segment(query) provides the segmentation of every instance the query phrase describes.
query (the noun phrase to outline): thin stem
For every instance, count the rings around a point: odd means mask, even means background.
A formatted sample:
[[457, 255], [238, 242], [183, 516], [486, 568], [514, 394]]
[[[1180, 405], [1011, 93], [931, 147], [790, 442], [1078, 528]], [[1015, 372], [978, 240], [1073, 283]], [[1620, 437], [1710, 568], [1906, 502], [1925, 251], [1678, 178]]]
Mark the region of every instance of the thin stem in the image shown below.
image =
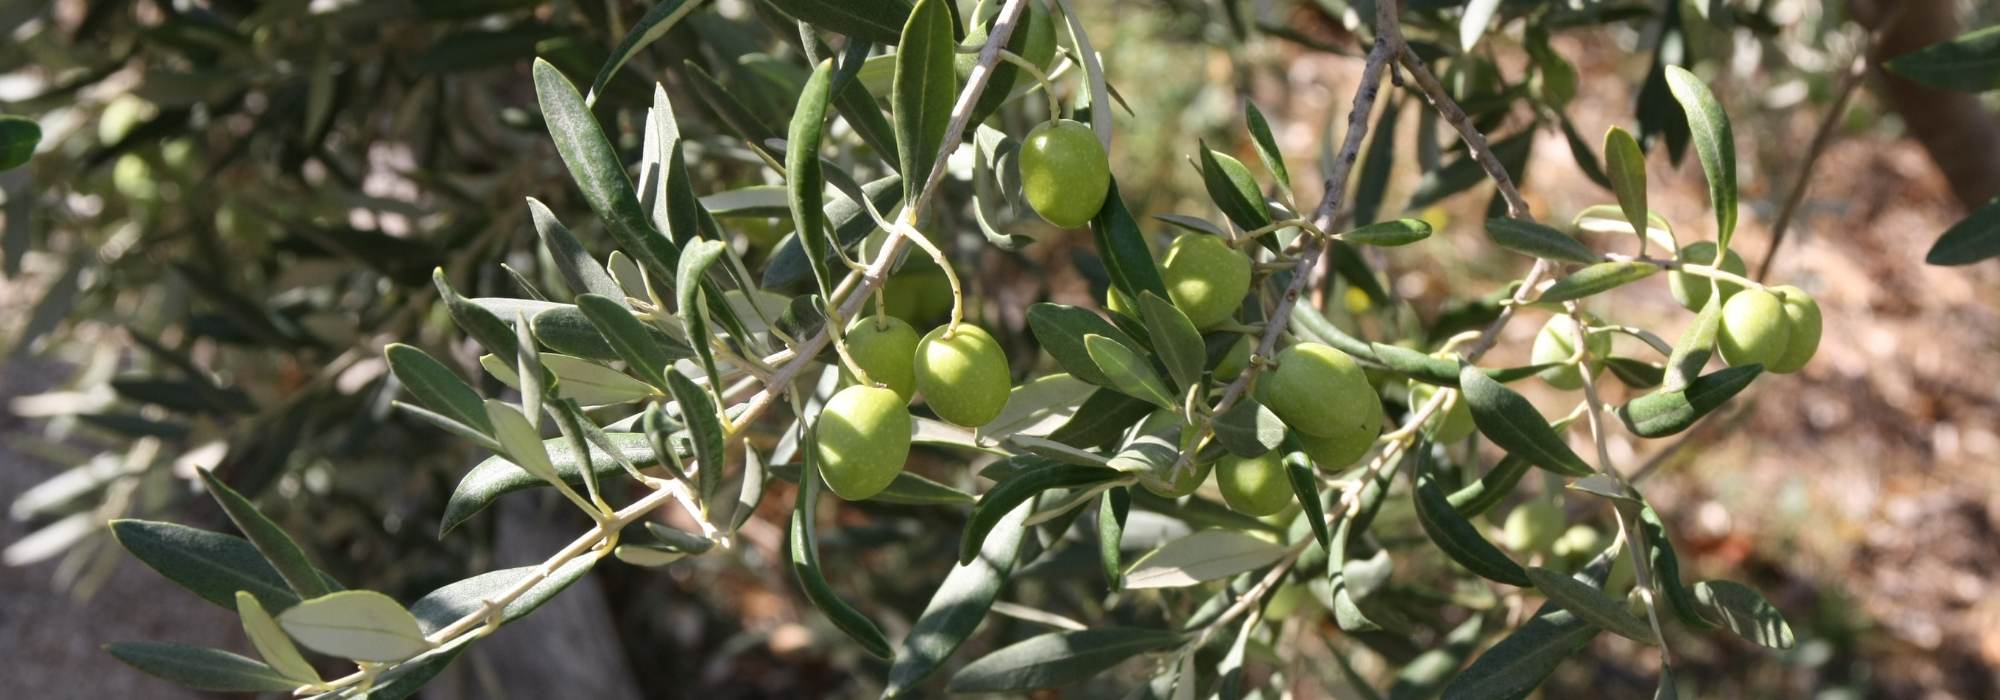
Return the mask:
[[1803, 160], [1795, 183], [1789, 191], [1772, 228], [1772, 234], [1755, 276], [1759, 280], [1766, 279], [1780, 247], [1809, 186], [1816, 162], [1832, 141], [1841, 117], [1846, 113], [1847, 107], [1867, 73], [1868, 57], [1873, 53], [1874, 33], [1868, 32], [1864, 36], [1849, 70], [1843, 78], [1834, 102], [1819, 124]]

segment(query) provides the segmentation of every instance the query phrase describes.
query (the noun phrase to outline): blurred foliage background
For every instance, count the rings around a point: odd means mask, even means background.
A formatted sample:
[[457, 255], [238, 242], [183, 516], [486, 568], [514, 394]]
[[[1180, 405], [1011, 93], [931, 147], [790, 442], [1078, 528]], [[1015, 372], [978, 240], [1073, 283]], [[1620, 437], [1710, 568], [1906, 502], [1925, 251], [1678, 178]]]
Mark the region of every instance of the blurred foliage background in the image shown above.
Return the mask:
[[[602, 236], [547, 142], [526, 70], [541, 55], [584, 84], [647, 5], [638, 2], [17, 0], [0, 8], [0, 112], [33, 116], [46, 136], [31, 165], [1, 174], [0, 293], [0, 494], [8, 503], [0, 647], [19, 660], [15, 692], [34, 697], [101, 693], [166, 697], [169, 690], [97, 653], [99, 642], [167, 631], [190, 642], [240, 646], [233, 620], [192, 606], [126, 560], [101, 527], [111, 517], [153, 517], [215, 528], [224, 520], [196, 489], [193, 467], [211, 465], [309, 544], [319, 564], [350, 584], [409, 595], [490, 567], [532, 562], [575, 517], [523, 502], [440, 541], [432, 523], [475, 449], [388, 410], [397, 389], [378, 350], [396, 339], [474, 367], [478, 352], [453, 334], [428, 276], [442, 266], [468, 296], [510, 295], [548, 274], [521, 201], [534, 195], [589, 240]], [[1812, 291], [1825, 309], [1829, 342], [1799, 378], [1768, 383], [1682, 443], [1613, 443], [1621, 463], [1657, 463], [1651, 496], [1674, 510], [1688, 568], [1754, 580], [1789, 617], [1803, 642], [1780, 656], [1715, 639], [1675, 649], [1707, 697], [1990, 697], [2000, 692], [2000, 481], [1991, 456], [2000, 450], [2000, 269], [1924, 267], [1928, 242], [1972, 205], [2000, 191], [1993, 104], [1924, 94], [1870, 68], [1812, 173], [1800, 168], [1858, 56], [1890, 56], [2000, 19], [1987, 2], [1559, 2], [1565, 21], [1495, 33], [1446, 76], [1463, 101], [1545, 89], [1535, 53], [1552, 50], [1580, 76], [1566, 110], [1499, 109], [1486, 125], [1500, 138], [1520, 134], [1529, 201], [1551, 222], [1610, 199], [1587, 152], [1608, 125], [1645, 126], [1646, 80], [1659, 61], [1703, 64], [1736, 122], [1746, 209], [1738, 250]], [[843, 695], [863, 659], [800, 602], [776, 555], [783, 533], [764, 523], [736, 563], [658, 571], [605, 566], [588, 589], [477, 650], [426, 697], [535, 697], [587, 688], [610, 697]], [[1112, 163], [1136, 212], [1210, 215], [1190, 156], [1199, 140], [1253, 159], [1237, 119], [1246, 100], [1261, 107], [1293, 163], [1315, 163], [1330, 146], [1364, 50], [1346, 28], [1373, 10], [1334, 0], [1080, 1], [1124, 104]], [[777, 135], [806, 71], [795, 26], [763, 2], [718, 0], [640, 55], [608, 88], [598, 114], [630, 151], [655, 80], [680, 104], [699, 190], [708, 195], [768, 183], [759, 156], [714, 110], [721, 92]], [[1447, 181], [1453, 141], [1402, 93], [1401, 118], [1377, 117], [1388, 143], [1378, 209], [1430, 219], [1441, 234], [1394, 256], [1371, 254], [1380, 289], [1336, 284], [1323, 301], [1358, 323], [1406, 323], [1501, 286], [1521, 266], [1476, 235], [1491, 186]], [[1036, 298], [1094, 304], [1091, 275], [1071, 262], [1087, 233], [1057, 233], [1026, 217], [1009, 229], [1041, 239], [1020, 253], [990, 249], [968, 221], [952, 226], [983, 316], [1011, 329]], [[858, 597], [921, 604], [949, 558], [899, 544], [958, 524], [915, 510], [847, 523], [824, 543]], [[1644, 696], [1651, 673], [1632, 644], [1608, 635], [1557, 676], [1549, 695]], [[1655, 124], [1653, 207], [1676, 221], [1700, 221], [1707, 205], [1698, 166], [1671, 158], [1675, 137]], [[751, 209], [729, 218], [739, 249], [755, 261], [787, 232], [788, 223]], [[909, 315], [939, 315], [936, 271], [911, 270], [889, 287]], [[1668, 335], [1687, 320], [1664, 294], [1647, 294], [1617, 316]], [[1035, 582], [1025, 595], [1094, 608], [1094, 593]], [[1770, 234], [1800, 176], [1811, 183], [1775, 253]], [[1531, 323], [1503, 343], [1501, 362], [1525, 359]], [[522, 664], [555, 640], [575, 650], [556, 663]], [[1095, 561], [1044, 560], [1093, 583]], [[1463, 2], [1411, 2], [1412, 8], [1451, 18]], [[1299, 688], [1304, 697], [1347, 696], [1337, 688]]]

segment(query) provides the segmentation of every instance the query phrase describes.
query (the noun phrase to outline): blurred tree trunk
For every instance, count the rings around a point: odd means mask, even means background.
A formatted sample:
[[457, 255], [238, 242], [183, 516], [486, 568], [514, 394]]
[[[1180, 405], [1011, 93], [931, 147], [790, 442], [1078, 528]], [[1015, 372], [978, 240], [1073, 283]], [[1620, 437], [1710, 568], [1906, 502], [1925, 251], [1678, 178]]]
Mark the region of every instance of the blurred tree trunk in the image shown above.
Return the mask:
[[1848, 6], [1857, 23], [1878, 33], [1872, 58], [1877, 91], [1884, 103], [1905, 121], [1910, 137], [1921, 144], [1946, 177], [1955, 196], [1968, 210], [2000, 194], [2000, 121], [1981, 105], [1976, 95], [1925, 86], [1880, 69], [1887, 60], [1954, 37], [1960, 33], [1955, 0], [1852, 0]]

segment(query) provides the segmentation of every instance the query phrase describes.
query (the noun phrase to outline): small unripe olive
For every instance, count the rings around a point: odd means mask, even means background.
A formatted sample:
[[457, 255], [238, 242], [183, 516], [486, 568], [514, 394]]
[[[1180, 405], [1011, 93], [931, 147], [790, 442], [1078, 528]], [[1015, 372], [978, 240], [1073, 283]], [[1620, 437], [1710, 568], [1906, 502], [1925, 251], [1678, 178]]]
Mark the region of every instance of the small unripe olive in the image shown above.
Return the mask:
[[[1707, 302], [1712, 292], [1710, 278], [1675, 270], [1668, 276], [1671, 295], [1686, 308], [1692, 311], [1699, 311]], [[1720, 265], [1714, 265], [1716, 245], [1709, 241], [1700, 241], [1680, 249], [1675, 256], [1680, 263], [1716, 266], [1725, 271], [1738, 275], [1746, 274], [1746, 265], [1734, 251], [1728, 251]], [[1743, 288], [1739, 285], [1731, 282], [1718, 282], [1725, 302]]]
[[[1468, 402], [1461, 396], [1455, 398], [1450, 409], [1431, 416], [1425, 423], [1425, 429], [1434, 441], [1442, 443], [1458, 442], [1470, 436], [1476, 427], [1473, 421]], [[1411, 412], [1419, 410], [1429, 402], [1437, 392], [1437, 386], [1411, 380], [1409, 384], [1409, 404]]]
[[1317, 612], [1317, 606], [1306, 586], [1296, 583], [1286, 583], [1277, 589], [1266, 604], [1263, 613], [1265, 620], [1285, 620], [1302, 611], [1309, 614]]
[[962, 323], [954, 331], [949, 325], [936, 327], [919, 341], [915, 355], [915, 384], [924, 396], [926, 402], [943, 420], [966, 427], [978, 427], [996, 418], [1006, 404], [1010, 389], [1010, 377], [1007, 359], [999, 345], [986, 331], [974, 325]]
[[1094, 131], [1089, 126], [1073, 120], [1056, 119], [1040, 125], [1030, 131], [1021, 145], [1019, 167], [1025, 196], [1033, 210], [1050, 223], [1063, 228], [1076, 228], [1087, 224], [1102, 207], [1110, 187], [1110, 172], [1107, 157]]
[[1293, 501], [1293, 492], [1282, 465], [1279, 451], [1274, 450], [1258, 457], [1242, 458], [1232, 455], [1224, 456], [1215, 467], [1215, 478], [1225, 501], [1232, 509], [1244, 514], [1258, 517], [1271, 515], [1282, 511]]
[[907, 402], [913, 395], [915, 390], [914, 359], [918, 336], [908, 323], [892, 316], [871, 315], [858, 320], [845, 336], [849, 354], [870, 379], [894, 391]]
[[[1565, 315], [1552, 316], [1538, 334], [1534, 342], [1531, 353], [1531, 364], [1561, 363], [1570, 359], [1577, 353], [1574, 342], [1576, 325], [1572, 317]], [[1583, 379], [1580, 368], [1575, 365], [1564, 365], [1543, 370], [1538, 376], [1556, 388], [1568, 391], [1581, 388]], [[1588, 340], [1591, 359], [1589, 363], [1593, 378], [1604, 369], [1604, 358], [1611, 354], [1612, 338], [1608, 330], [1589, 333]]]
[[1596, 529], [1586, 524], [1578, 524], [1568, 527], [1552, 546], [1552, 553], [1555, 557], [1572, 562], [1584, 561], [1602, 551], [1608, 544]]
[[1533, 499], [1519, 506], [1509, 513], [1503, 525], [1503, 539], [1506, 546], [1518, 552], [1537, 552], [1545, 550], [1564, 534], [1564, 514], [1559, 504], [1543, 499]]
[[1231, 247], [1221, 237], [1204, 234], [1187, 234], [1179, 237], [1170, 246], [1163, 261], [1163, 275], [1171, 300], [1197, 328], [1209, 328], [1236, 315], [1250, 287], [1252, 268], [1249, 258]]
[[1254, 342], [1250, 336], [1245, 335], [1240, 337], [1233, 343], [1220, 360], [1213, 371], [1213, 375], [1216, 380], [1226, 382], [1235, 380], [1248, 365]]
[[913, 421], [905, 406], [906, 400], [892, 390], [870, 386], [850, 386], [834, 394], [823, 407], [816, 428], [816, 454], [822, 476], [832, 491], [846, 500], [861, 500], [871, 497], [886, 488], [902, 470], [910, 448]]
[[1788, 338], [1784, 351], [1778, 359], [1766, 366], [1767, 370], [1778, 373], [1790, 373], [1798, 371], [1814, 356], [1822, 336], [1822, 319], [1820, 309], [1813, 298], [1797, 287], [1787, 285], [1772, 288], [1773, 292], [1780, 294], [1788, 329]]
[[[1349, 356], [1325, 344], [1307, 342], [1296, 344], [1279, 353], [1275, 359], [1276, 367], [1259, 376], [1255, 388], [1255, 397], [1296, 432], [1307, 437], [1333, 441], [1339, 455], [1353, 451], [1357, 443], [1362, 452], [1382, 428], [1383, 413], [1379, 397], [1363, 371]], [[1323, 468], [1336, 468], [1322, 462]]]
[[1745, 290], [1730, 298], [1724, 305], [1720, 328], [1717, 334], [1717, 345], [1724, 360], [1731, 366], [1761, 363], [1768, 369], [1785, 354], [1789, 341], [1789, 328], [1782, 302], [1773, 294], [1762, 290]]

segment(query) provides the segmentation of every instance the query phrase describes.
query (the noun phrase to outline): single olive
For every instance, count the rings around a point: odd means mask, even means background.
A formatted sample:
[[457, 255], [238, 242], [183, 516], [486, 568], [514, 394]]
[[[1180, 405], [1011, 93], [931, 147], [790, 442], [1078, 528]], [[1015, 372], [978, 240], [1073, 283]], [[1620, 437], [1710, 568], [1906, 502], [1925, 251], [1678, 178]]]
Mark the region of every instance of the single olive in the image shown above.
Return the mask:
[[913, 396], [915, 388], [914, 359], [918, 337], [913, 327], [902, 319], [877, 314], [858, 319], [845, 335], [848, 352], [870, 379], [893, 390], [907, 402]]
[[1732, 366], [1760, 363], [1768, 369], [1783, 357], [1788, 347], [1790, 333], [1783, 304], [1775, 295], [1763, 290], [1745, 290], [1730, 298], [1724, 305], [1720, 328], [1716, 338], [1718, 348], [1725, 362]]
[[[1669, 276], [1670, 292], [1674, 298], [1686, 308], [1692, 311], [1699, 311], [1707, 302], [1712, 292], [1710, 278], [1675, 270]], [[1681, 248], [1675, 256], [1677, 261], [1688, 264], [1713, 265], [1717, 245], [1709, 241], [1700, 241]], [[1733, 250], [1727, 252], [1719, 269], [1738, 275], [1745, 275], [1747, 269], [1743, 260]], [[1718, 282], [1725, 302], [1742, 289], [1741, 285], [1731, 282]]]
[[1110, 171], [1106, 154], [1091, 127], [1075, 120], [1057, 119], [1042, 124], [1031, 130], [1021, 145], [1019, 166], [1025, 195], [1031, 207], [1048, 222], [1061, 228], [1078, 228], [1088, 223], [1102, 207], [1110, 187]]
[[1219, 360], [1213, 372], [1215, 380], [1225, 382], [1234, 381], [1248, 365], [1250, 356], [1255, 342], [1250, 335], [1243, 335], [1236, 340]]
[[1011, 386], [1008, 361], [1000, 346], [987, 331], [968, 323], [960, 323], [955, 330], [948, 325], [936, 327], [917, 343], [914, 368], [916, 388], [921, 391], [927, 404], [944, 420], [964, 427], [978, 427], [996, 418], [1006, 404]]
[[[1379, 397], [1363, 371], [1349, 356], [1325, 344], [1307, 342], [1296, 344], [1279, 353], [1275, 360], [1276, 366], [1258, 377], [1255, 389], [1256, 398], [1296, 432], [1304, 436], [1333, 442], [1320, 452], [1334, 458], [1350, 454], [1347, 463], [1365, 451], [1382, 427], [1383, 413]], [[1314, 455], [1322, 468], [1338, 468]]]
[[1224, 456], [1215, 468], [1216, 481], [1225, 501], [1231, 508], [1243, 514], [1258, 517], [1272, 515], [1282, 511], [1293, 501], [1293, 492], [1281, 462], [1279, 451], [1274, 450], [1258, 457], [1242, 458], [1232, 455]]
[[1553, 544], [1551, 550], [1552, 556], [1571, 563], [1579, 563], [1589, 560], [1607, 547], [1608, 543], [1602, 534], [1590, 525], [1580, 523], [1570, 526]]
[[1537, 498], [1522, 504], [1509, 513], [1503, 525], [1503, 541], [1507, 547], [1517, 552], [1539, 552], [1547, 550], [1565, 531], [1564, 513], [1560, 505], [1549, 500]]
[[[1458, 442], [1470, 436], [1476, 428], [1471, 415], [1468, 402], [1461, 395], [1454, 398], [1450, 409], [1430, 417], [1425, 424], [1425, 429], [1434, 441], [1442, 443]], [[1411, 380], [1408, 385], [1409, 393], [1409, 406], [1411, 411], [1418, 411], [1436, 395], [1437, 386]]]
[[1788, 333], [1788, 339], [1784, 350], [1776, 360], [1766, 366], [1767, 370], [1778, 373], [1793, 373], [1804, 367], [1815, 354], [1822, 336], [1822, 316], [1816, 301], [1804, 291], [1794, 286], [1787, 285], [1772, 288], [1772, 291], [1781, 295]]
[[850, 386], [834, 394], [823, 407], [817, 422], [815, 451], [823, 479], [834, 493], [847, 500], [861, 500], [874, 496], [888, 486], [903, 469], [911, 443], [912, 419], [905, 405], [907, 401], [892, 390], [870, 386]]
[[[1550, 318], [1537, 335], [1531, 350], [1531, 364], [1561, 363], [1571, 359], [1576, 353], [1574, 342], [1576, 326], [1572, 316], [1558, 315]], [[1556, 388], [1567, 391], [1581, 388], [1583, 381], [1581, 371], [1577, 365], [1563, 365], [1544, 370], [1537, 375]], [[1612, 336], [1608, 330], [1589, 333], [1590, 365], [1593, 378], [1604, 369], [1604, 359], [1612, 352]]]
[[1208, 328], [1227, 320], [1236, 314], [1249, 290], [1253, 268], [1248, 257], [1231, 247], [1219, 236], [1192, 233], [1180, 236], [1170, 246], [1163, 260], [1163, 276], [1171, 300], [1197, 328]]

